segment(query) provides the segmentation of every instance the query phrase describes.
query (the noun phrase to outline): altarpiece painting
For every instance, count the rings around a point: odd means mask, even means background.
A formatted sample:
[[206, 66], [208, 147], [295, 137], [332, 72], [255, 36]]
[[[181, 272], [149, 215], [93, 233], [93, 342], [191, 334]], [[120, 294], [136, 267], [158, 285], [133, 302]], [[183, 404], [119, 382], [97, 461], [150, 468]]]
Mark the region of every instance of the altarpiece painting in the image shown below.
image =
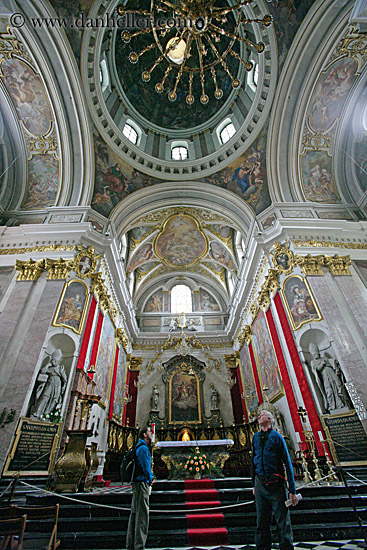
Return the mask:
[[107, 313], [104, 317], [95, 369], [95, 374], [93, 379], [96, 383], [95, 394], [100, 396], [100, 403], [106, 407], [107, 403], [109, 386], [114, 356], [115, 344], [115, 327]]
[[81, 334], [88, 303], [89, 292], [87, 286], [82, 282], [78, 280], [72, 280], [65, 284], [52, 324], [55, 326], [61, 326], [69, 328], [78, 334]]
[[264, 312], [260, 309], [252, 326], [252, 331], [255, 355], [258, 368], [261, 386], [263, 392], [269, 401], [273, 402], [280, 398], [284, 393], [284, 391], [277, 360]]

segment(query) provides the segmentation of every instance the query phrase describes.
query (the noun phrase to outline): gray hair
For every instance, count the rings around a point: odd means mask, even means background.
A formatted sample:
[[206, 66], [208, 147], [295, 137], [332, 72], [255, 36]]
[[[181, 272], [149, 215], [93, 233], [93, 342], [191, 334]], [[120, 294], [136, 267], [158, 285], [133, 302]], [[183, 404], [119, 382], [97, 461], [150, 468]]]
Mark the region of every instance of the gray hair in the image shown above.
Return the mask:
[[262, 413], [266, 413], [268, 419], [270, 420], [271, 424], [273, 424], [274, 420], [274, 418], [271, 412], [265, 409], [264, 408], [261, 412], [260, 410], [260, 414]]

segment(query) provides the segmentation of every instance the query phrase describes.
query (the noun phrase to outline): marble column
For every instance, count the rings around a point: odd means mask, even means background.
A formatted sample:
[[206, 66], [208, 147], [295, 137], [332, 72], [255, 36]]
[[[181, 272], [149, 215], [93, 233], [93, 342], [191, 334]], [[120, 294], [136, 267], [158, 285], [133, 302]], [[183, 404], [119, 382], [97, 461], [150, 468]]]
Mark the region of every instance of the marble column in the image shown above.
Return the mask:
[[[341, 286], [345, 289], [349, 284], [341, 279], [345, 277], [333, 278], [330, 274], [326, 274], [322, 277], [309, 277], [308, 281], [321, 310], [323, 316], [328, 326], [328, 332], [339, 360], [346, 376], [347, 382], [353, 382], [363, 403], [365, 408], [367, 408], [367, 379], [366, 350], [363, 339], [354, 310], [350, 307], [349, 298], [347, 299], [341, 291]], [[363, 420], [362, 423], [367, 432], [367, 420]], [[356, 300], [355, 296], [352, 300]]]
[[32, 380], [33, 374], [43, 348], [46, 336], [64, 284], [64, 280], [46, 280], [47, 273], [43, 273], [37, 281], [17, 281], [0, 318], [0, 332], [1, 336], [0, 351], [0, 389], [1, 409], [15, 410], [15, 414], [12, 422], [4, 425], [1, 431], [0, 448], [0, 471], [3, 466]]

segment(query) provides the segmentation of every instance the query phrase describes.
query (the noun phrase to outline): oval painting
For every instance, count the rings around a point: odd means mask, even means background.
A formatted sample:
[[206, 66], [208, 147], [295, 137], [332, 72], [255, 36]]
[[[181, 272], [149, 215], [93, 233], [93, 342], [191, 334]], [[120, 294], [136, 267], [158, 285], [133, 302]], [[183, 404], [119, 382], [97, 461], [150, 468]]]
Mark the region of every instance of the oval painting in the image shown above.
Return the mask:
[[207, 253], [208, 247], [207, 240], [204, 234], [199, 228], [199, 226], [195, 219], [187, 215], [175, 215], [167, 220], [162, 231], [158, 234], [155, 244], [155, 251], [158, 257], [171, 267], [185, 267], [193, 265]]

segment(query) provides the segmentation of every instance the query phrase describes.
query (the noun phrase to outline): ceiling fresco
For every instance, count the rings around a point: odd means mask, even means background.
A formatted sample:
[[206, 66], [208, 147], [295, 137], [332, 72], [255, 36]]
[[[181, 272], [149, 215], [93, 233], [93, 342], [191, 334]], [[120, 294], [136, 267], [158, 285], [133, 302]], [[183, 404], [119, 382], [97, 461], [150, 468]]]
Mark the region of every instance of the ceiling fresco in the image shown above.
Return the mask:
[[[306, 109], [300, 160], [301, 183], [306, 199], [314, 202], [325, 203], [340, 203], [342, 199], [338, 191], [334, 170], [334, 153], [335, 142], [346, 105], [354, 88], [354, 85], [367, 58], [367, 38], [354, 33], [354, 27], [350, 27], [331, 53], [315, 84]], [[364, 164], [360, 157], [359, 168], [359, 173], [363, 173], [360, 167]], [[357, 151], [361, 149], [357, 145]]]
[[19, 122], [27, 152], [27, 180], [24, 187], [22, 202], [20, 208], [24, 210], [42, 209], [55, 204], [61, 175], [60, 170], [60, 163], [57, 153], [58, 141], [55, 130], [55, 121], [45, 86], [24, 45], [14, 36], [14, 35], [3, 33], [2, 37], [0, 55], [0, 85], [3, 85], [8, 95], [9, 100], [13, 105]]
[[195, 279], [195, 273], [200, 274], [214, 282], [223, 290], [228, 291], [226, 273], [230, 273], [235, 277], [238, 268], [237, 259], [234, 253], [234, 245], [235, 231], [222, 216], [217, 216], [217, 223], [205, 223], [213, 220], [213, 215], [203, 209], [172, 208], [167, 211], [158, 211], [150, 220], [140, 218], [127, 230], [128, 244], [128, 251], [125, 263], [127, 276], [134, 274], [135, 286], [135, 292], [148, 282], [152, 283], [159, 276], [163, 274], [182, 272]]
[[[134, 169], [112, 151], [95, 132], [95, 186], [92, 201], [92, 207], [98, 212], [108, 217], [115, 206], [127, 196], [136, 191], [164, 181], [144, 174]], [[268, 187], [265, 157], [267, 129], [265, 128], [248, 152], [241, 156], [224, 169], [208, 177], [198, 180], [232, 191], [248, 204], [257, 215], [271, 204]]]

